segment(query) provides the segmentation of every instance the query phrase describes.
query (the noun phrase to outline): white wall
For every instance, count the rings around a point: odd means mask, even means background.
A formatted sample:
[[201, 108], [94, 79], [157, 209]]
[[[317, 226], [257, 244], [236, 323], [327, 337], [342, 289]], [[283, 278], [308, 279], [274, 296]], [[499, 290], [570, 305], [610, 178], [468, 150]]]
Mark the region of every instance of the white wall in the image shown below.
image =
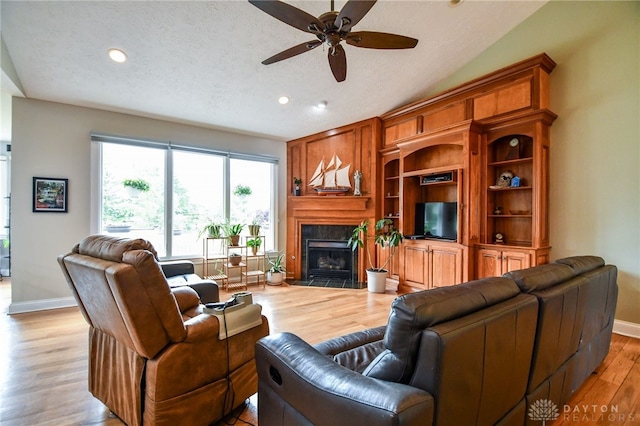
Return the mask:
[[[284, 142], [179, 124], [129, 115], [36, 100], [13, 98], [12, 176], [12, 303], [9, 309], [11, 313], [70, 305], [74, 303], [66, 282], [56, 261], [58, 255], [69, 251], [74, 245], [90, 233], [90, 131], [176, 142], [252, 154], [267, 154], [279, 158], [278, 195], [278, 247], [285, 247], [286, 222], [286, 146]], [[68, 213], [33, 213], [31, 196], [33, 176], [69, 178]]]
[[598, 255], [619, 268], [619, 295], [616, 319], [640, 325], [640, 2], [590, 2], [552, 1], [472, 61], [462, 70], [442, 83], [433, 94], [544, 51], [558, 64], [551, 76], [551, 108], [558, 116], [551, 129], [551, 184], [550, 215], [552, 258], [586, 254]]

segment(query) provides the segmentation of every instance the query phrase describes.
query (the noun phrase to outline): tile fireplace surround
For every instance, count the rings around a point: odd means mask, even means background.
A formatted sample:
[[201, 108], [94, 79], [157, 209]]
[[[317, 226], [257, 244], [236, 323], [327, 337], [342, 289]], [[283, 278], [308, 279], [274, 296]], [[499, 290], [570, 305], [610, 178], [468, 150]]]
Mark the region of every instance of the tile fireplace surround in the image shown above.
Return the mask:
[[[349, 196], [329, 196], [325, 197], [315, 196], [296, 197], [292, 196], [288, 200], [288, 208], [290, 212], [288, 216], [288, 228], [289, 232], [287, 252], [287, 279], [306, 280], [306, 244], [308, 239], [348, 240], [354, 227], [364, 220], [374, 221], [371, 197]], [[358, 258], [362, 259], [362, 252], [356, 253], [354, 279], [363, 282], [366, 275], [364, 262], [357, 262]]]
[[350, 225], [303, 225], [301, 246], [302, 250], [301, 265], [301, 278], [306, 281], [315, 278], [338, 278], [357, 281], [357, 267], [358, 263], [357, 252], [353, 251], [345, 245], [351, 234], [352, 230], [357, 224]]

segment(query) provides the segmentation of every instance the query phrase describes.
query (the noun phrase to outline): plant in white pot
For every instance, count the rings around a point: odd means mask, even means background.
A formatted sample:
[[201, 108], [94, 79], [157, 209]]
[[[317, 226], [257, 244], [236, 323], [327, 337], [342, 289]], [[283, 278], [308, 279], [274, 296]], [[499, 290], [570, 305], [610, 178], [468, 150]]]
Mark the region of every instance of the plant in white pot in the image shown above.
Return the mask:
[[[354, 251], [360, 248], [364, 248], [368, 262], [367, 275], [368, 291], [378, 293], [385, 293], [386, 279], [388, 272], [386, 268], [393, 257], [404, 236], [394, 225], [392, 219], [384, 218], [377, 221], [372, 236], [369, 232], [369, 223], [365, 220], [353, 230], [352, 235], [346, 244]], [[373, 261], [375, 254], [372, 256], [370, 249], [378, 245], [382, 248], [388, 247], [386, 259], [379, 259], [379, 265], [375, 265]], [[367, 244], [368, 240], [373, 240], [373, 244]]]
[[279, 285], [283, 282], [284, 278], [284, 274], [286, 271], [285, 267], [283, 264], [284, 254], [279, 254], [274, 258], [267, 260], [271, 266], [267, 271], [267, 282], [272, 285]]

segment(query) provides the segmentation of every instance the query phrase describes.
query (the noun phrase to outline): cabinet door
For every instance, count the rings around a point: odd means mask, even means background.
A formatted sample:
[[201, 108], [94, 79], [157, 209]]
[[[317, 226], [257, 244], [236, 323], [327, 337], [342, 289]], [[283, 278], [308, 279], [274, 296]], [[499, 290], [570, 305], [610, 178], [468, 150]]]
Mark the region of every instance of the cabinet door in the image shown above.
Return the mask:
[[424, 288], [428, 288], [428, 278], [429, 274], [428, 267], [428, 252], [427, 247], [413, 246], [404, 246], [404, 279], [405, 283], [411, 286], [416, 286]]
[[458, 284], [462, 282], [462, 250], [459, 248], [454, 248], [442, 246], [431, 246], [430, 253], [431, 287], [440, 287]]
[[497, 250], [485, 249], [481, 249], [478, 251], [477, 272], [477, 278], [479, 279], [487, 277], [498, 276], [502, 275], [502, 252]]
[[502, 251], [502, 274], [512, 271], [517, 270], [529, 268], [531, 265], [530, 258], [530, 254], [522, 252], [514, 251]]
[[[398, 247], [388, 263], [385, 268], [388, 270], [388, 278], [398, 280], [400, 272], [400, 259], [401, 249]], [[376, 250], [378, 262], [381, 266], [381, 261], [384, 262], [389, 255], [389, 247], [382, 248], [376, 245]]]

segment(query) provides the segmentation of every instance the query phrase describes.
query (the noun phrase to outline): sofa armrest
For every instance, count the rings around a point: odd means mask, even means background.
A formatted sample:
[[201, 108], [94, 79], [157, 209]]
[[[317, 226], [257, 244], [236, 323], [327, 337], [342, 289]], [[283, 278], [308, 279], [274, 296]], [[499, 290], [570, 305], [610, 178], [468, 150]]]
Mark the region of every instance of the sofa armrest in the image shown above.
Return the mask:
[[259, 424], [284, 424], [293, 419], [305, 419], [311, 424], [325, 424], [350, 426], [354, 424], [398, 425], [432, 425], [434, 409], [433, 397], [423, 390], [406, 385], [367, 377], [339, 365], [292, 333], [280, 333], [260, 339], [256, 345], [256, 360], [259, 380], [258, 405], [269, 409], [259, 410]]
[[198, 308], [200, 304], [200, 299], [196, 291], [189, 287], [185, 286], [181, 287], [171, 288], [171, 291], [175, 298], [179, 309], [182, 315], [186, 312], [191, 309]]
[[195, 274], [195, 267], [193, 262], [188, 260], [179, 260], [177, 261], [167, 261], [159, 262], [161, 268], [166, 277], [168, 278], [179, 275]]
[[367, 344], [382, 340], [386, 330], [386, 325], [369, 329], [349, 334], [328, 340], [314, 346], [315, 349], [324, 354], [332, 356]]
[[349, 334], [332, 339], [313, 346], [319, 352], [330, 357], [337, 363], [351, 370], [362, 373], [368, 366], [379, 354], [385, 350], [384, 339], [386, 325]]

